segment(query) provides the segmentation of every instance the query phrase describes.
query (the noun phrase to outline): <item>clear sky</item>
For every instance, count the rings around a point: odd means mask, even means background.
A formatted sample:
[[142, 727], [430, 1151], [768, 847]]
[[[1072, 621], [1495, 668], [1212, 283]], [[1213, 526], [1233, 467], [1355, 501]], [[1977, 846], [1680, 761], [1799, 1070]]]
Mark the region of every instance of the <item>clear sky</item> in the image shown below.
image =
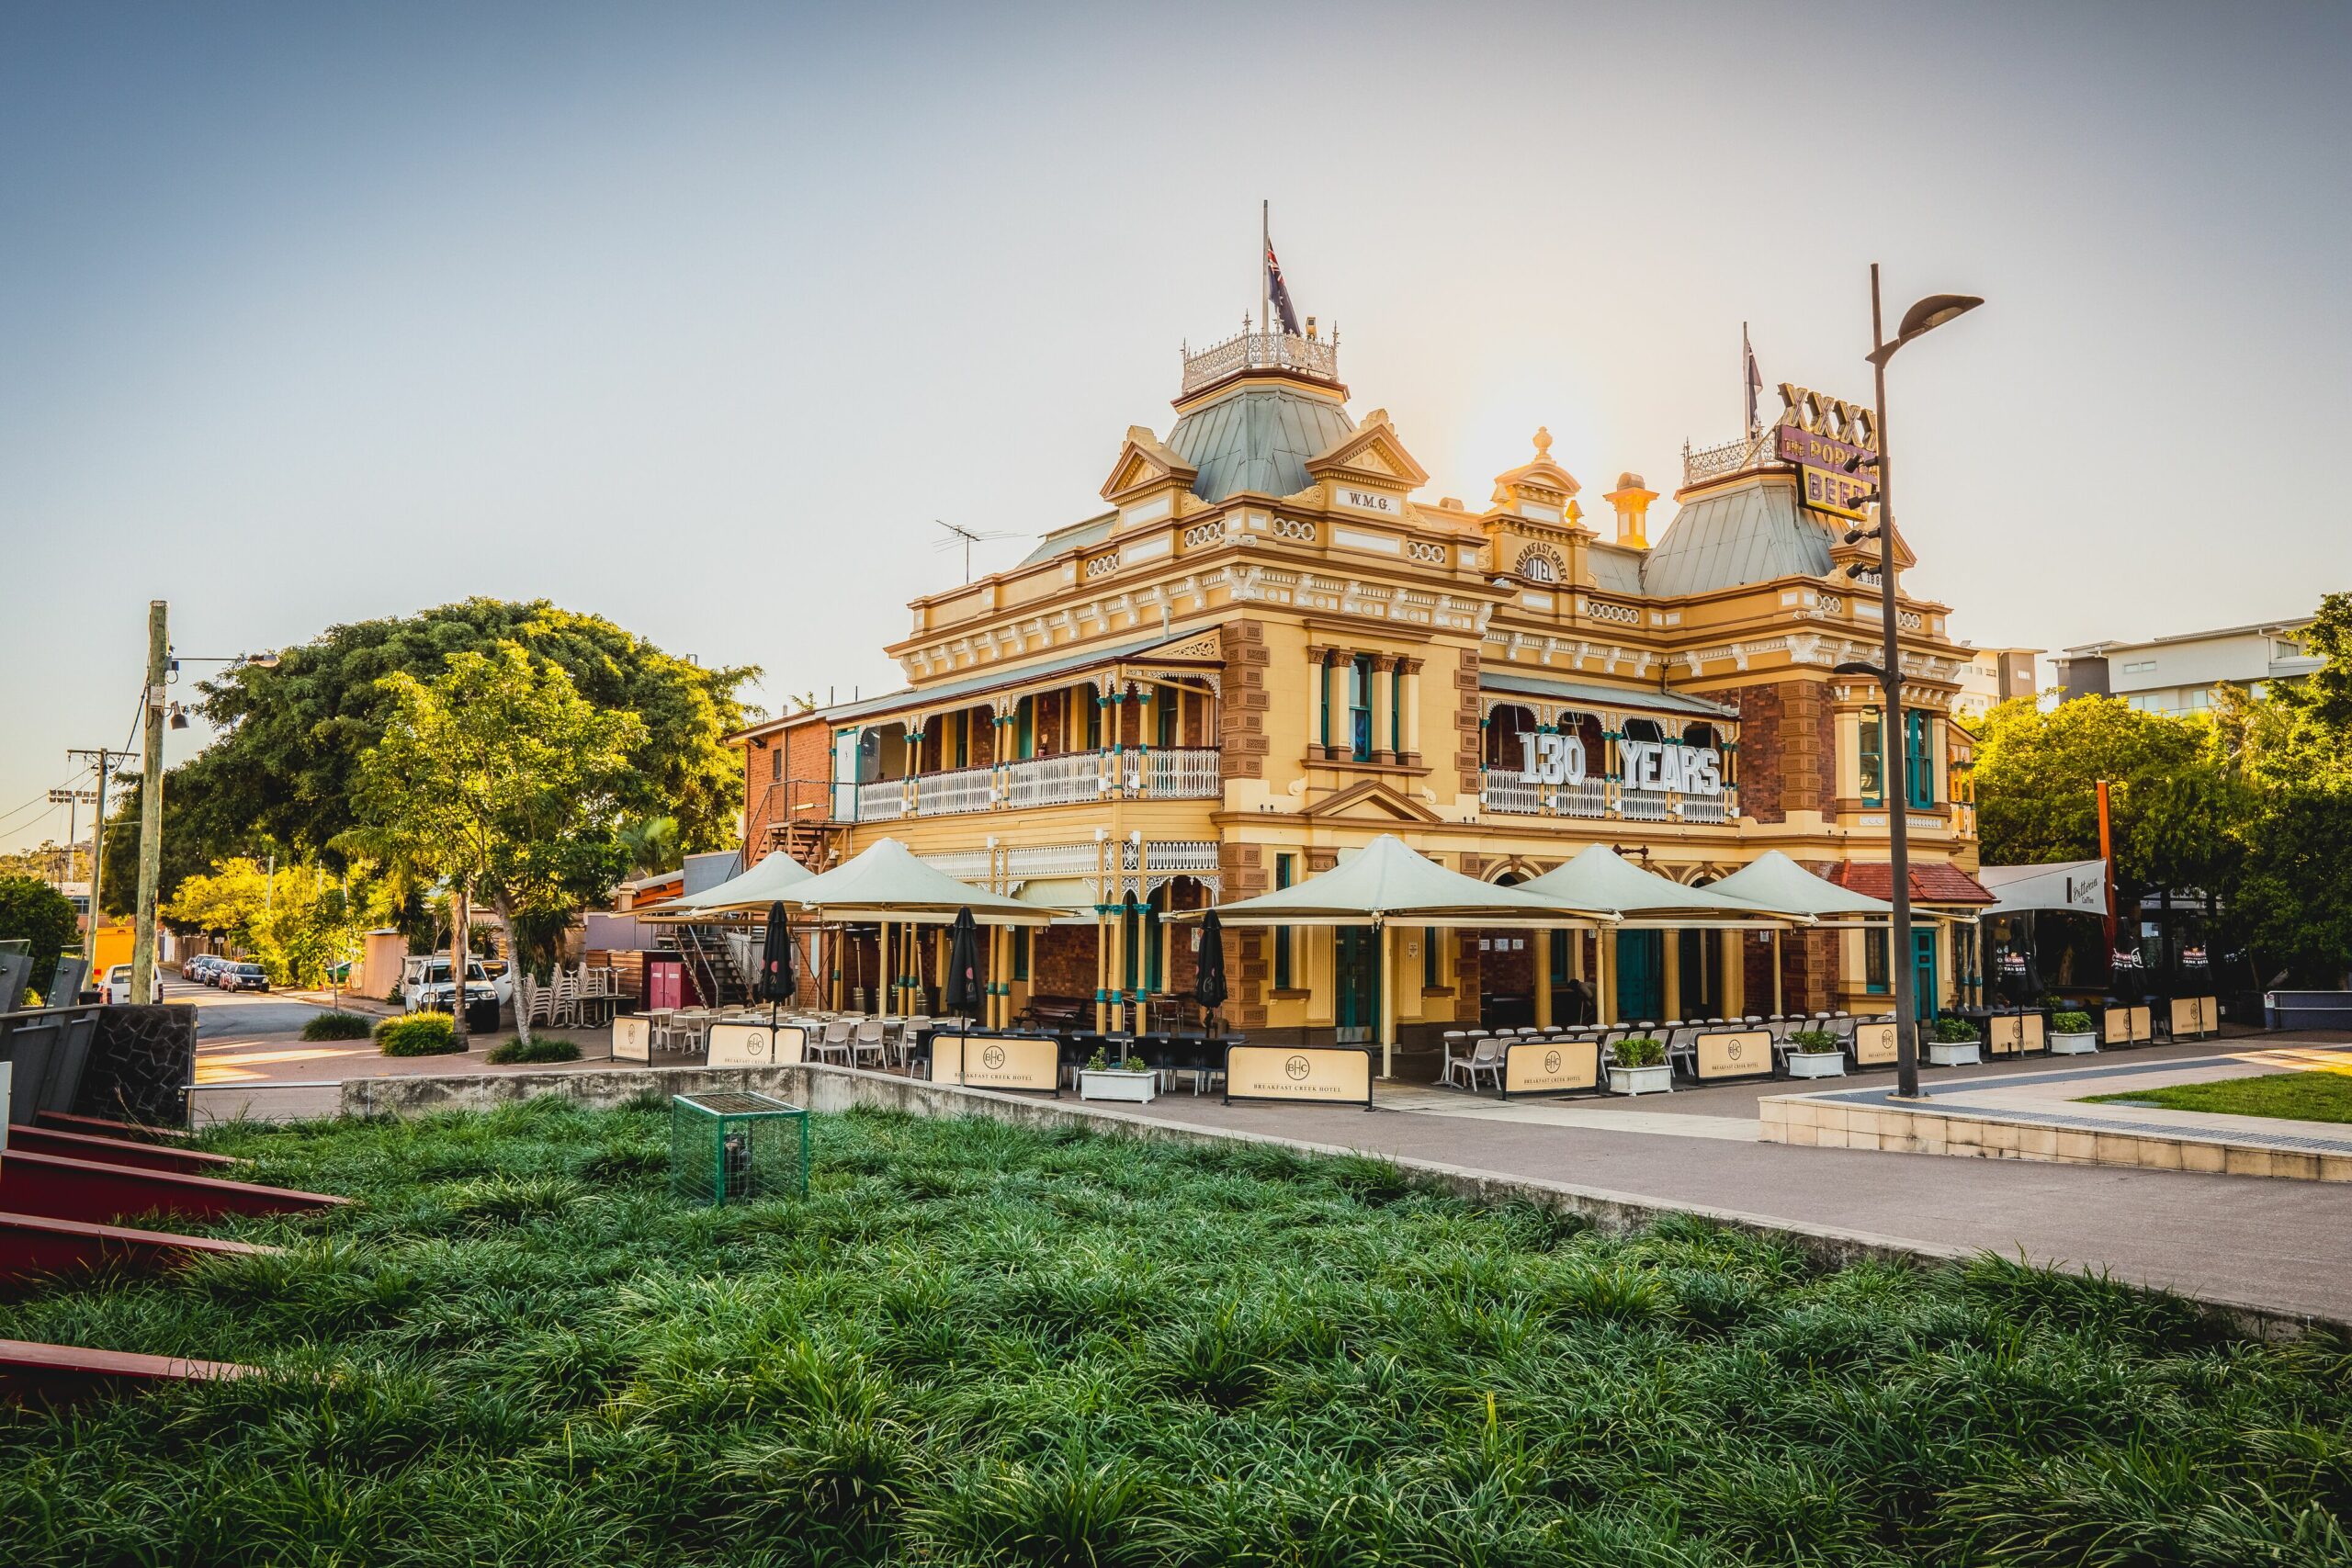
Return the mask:
[[[230, 655], [475, 593], [554, 598], [712, 661], [765, 665], [763, 699], [899, 683], [879, 647], [908, 629], [905, 600], [956, 581], [931, 519], [1024, 537], [1089, 514], [1126, 425], [1170, 426], [1180, 346], [1227, 334], [1252, 303], [1261, 197], [1299, 309], [1339, 325], [1355, 410], [1385, 407], [1443, 493], [1479, 504], [1541, 423], [1593, 497], [1627, 468], [1670, 491], [1682, 447], [1738, 434], [1740, 322], [1749, 321], [1765, 378], [1867, 397], [1867, 264], [1884, 263], [1894, 309], [1932, 290], [1982, 293], [1990, 304], [1897, 360], [1889, 418], [1900, 518], [1923, 563], [1910, 584], [1955, 605], [1962, 637], [2047, 648], [2291, 615], [2352, 580], [2338, 457], [2352, 429], [2352, 6], [1155, 6], [34, 5], [0, 13], [0, 848], [64, 834], [63, 810], [12, 811], [68, 777], [65, 747], [121, 744], [137, 702], [148, 600], [169, 598], [181, 652]], [[985, 571], [1026, 547], [1006, 538], [975, 557]]]

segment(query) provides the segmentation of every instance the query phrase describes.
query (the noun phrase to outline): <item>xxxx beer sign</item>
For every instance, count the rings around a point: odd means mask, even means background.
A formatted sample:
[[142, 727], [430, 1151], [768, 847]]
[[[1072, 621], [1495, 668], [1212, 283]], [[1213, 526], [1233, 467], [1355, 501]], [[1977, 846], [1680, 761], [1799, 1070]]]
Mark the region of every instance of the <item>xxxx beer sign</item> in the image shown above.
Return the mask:
[[1855, 521], [1865, 520], [1864, 506], [1876, 491], [1875, 458], [1880, 446], [1874, 413], [1871, 409], [1783, 382], [1778, 389], [1785, 408], [1774, 433], [1776, 460], [1797, 467], [1803, 502], [1807, 508]]

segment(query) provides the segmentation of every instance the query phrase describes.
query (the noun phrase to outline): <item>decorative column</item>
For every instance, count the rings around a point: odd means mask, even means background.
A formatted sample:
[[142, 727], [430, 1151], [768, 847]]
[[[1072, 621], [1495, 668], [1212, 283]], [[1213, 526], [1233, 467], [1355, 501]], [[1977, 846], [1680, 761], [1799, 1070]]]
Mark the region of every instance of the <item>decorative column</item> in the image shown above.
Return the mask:
[[1397, 679], [1402, 682], [1403, 734], [1396, 739], [1400, 762], [1416, 763], [1422, 751], [1420, 700], [1420, 676], [1423, 661], [1418, 659], [1400, 659], [1397, 662]]
[[1552, 971], [1553, 931], [1546, 929], [1533, 931], [1530, 935], [1536, 947], [1534, 972], [1534, 1022], [1540, 1028], [1549, 1027], [1553, 1021], [1553, 998], [1554, 978]]
[[1394, 735], [1395, 689], [1397, 658], [1390, 654], [1375, 654], [1373, 660], [1372, 718], [1372, 756], [1375, 762], [1396, 763], [1398, 760]]
[[1616, 1011], [1617, 932], [1612, 927], [1603, 927], [1597, 939], [1599, 973], [1596, 980], [1597, 1017], [1600, 1022], [1612, 1025], [1619, 1021]]
[[1663, 934], [1663, 1018], [1679, 1019], [1683, 1016], [1679, 991], [1680, 945], [1684, 933], [1679, 930], [1668, 930]]
[[1306, 755], [1309, 761], [1322, 761], [1328, 755], [1330, 724], [1329, 674], [1329, 649], [1310, 645], [1306, 650], [1309, 662], [1309, 705]]

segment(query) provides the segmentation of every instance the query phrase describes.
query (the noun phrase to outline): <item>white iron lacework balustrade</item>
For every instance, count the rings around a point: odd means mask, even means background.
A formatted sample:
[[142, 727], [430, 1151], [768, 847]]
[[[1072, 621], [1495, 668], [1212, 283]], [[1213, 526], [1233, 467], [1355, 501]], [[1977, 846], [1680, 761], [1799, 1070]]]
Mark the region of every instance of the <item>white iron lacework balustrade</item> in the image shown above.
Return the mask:
[[956, 815], [988, 811], [993, 804], [993, 784], [990, 769], [976, 768], [921, 775], [917, 777], [916, 815], [921, 816]]
[[1011, 809], [1088, 802], [1097, 799], [1102, 792], [1102, 764], [1100, 753], [1089, 751], [1015, 761], [1006, 766], [1005, 803]]
[[1665, 822], [1669, 817], [1670, 794], [1665, 791], [1628, 787], [1622, 790], [1620, 799], [1620, 815], [1623, 819]]
[[1541, 786], [1521, 778], [1490, 773], [1484, 776], [1483, 804], [1488, 811], [1522, 815], [1538, 815], [1542, 812]]
[[857, 819], [861, 821], [894, 820], [906, 815], [906, 782], [902, 779], [889, 779], [863, 784], [857, 786], [856, 802]]

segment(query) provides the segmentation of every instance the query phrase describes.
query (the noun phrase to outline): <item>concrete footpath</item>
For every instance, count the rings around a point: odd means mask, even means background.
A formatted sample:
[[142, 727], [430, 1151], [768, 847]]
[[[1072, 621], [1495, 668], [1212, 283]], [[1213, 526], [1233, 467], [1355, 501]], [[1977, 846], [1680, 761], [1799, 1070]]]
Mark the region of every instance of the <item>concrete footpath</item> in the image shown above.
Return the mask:
[[2214, 1301], [2335, 1320], [2352, 1319], [2352, 1186], [1811, 1147], [1374, 1111], [1221, 1103], [1180, 1093], [1127, 1111], [1157, 1121], [1296, 1140], [1738, 1213], [1762, 1220], [1863, 1233], [1938, 1251], [1988, 1251], [2041, 1264], [2088, 1269]]

